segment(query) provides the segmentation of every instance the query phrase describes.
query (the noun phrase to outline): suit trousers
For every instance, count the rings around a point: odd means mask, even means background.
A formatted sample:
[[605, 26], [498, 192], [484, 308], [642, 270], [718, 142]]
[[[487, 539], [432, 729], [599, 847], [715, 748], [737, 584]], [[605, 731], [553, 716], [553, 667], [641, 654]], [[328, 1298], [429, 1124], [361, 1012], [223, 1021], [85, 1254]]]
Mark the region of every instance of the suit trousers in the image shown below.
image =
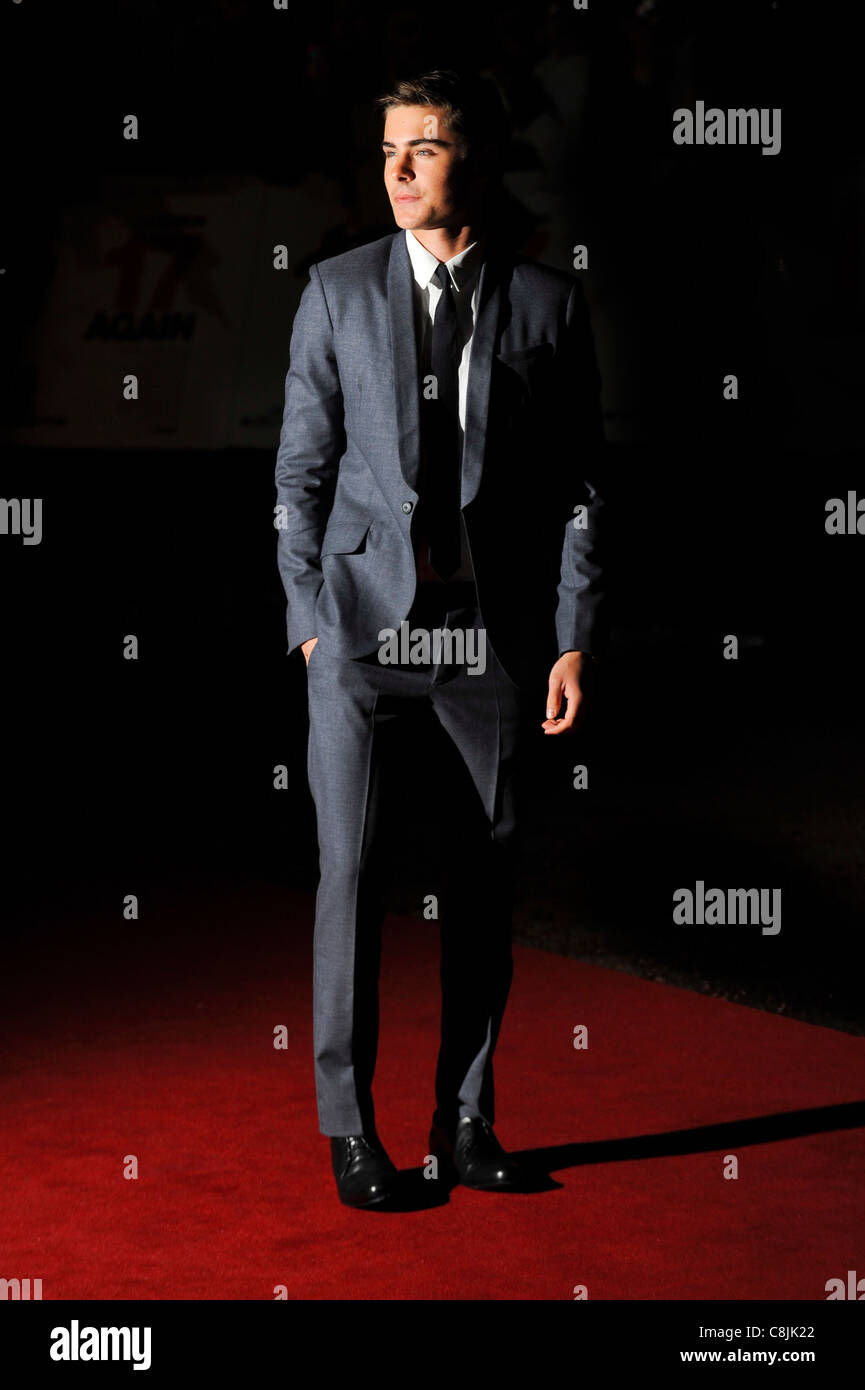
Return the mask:
[[[307, 665], [309, 718], [308, 777], [317, 817], [320, 877], [316, 899], [314, 938], [314, 1036], [315, 1076], [320, 1133], [331, 1136], [376, 1132], [372, 1085], [378, 1047], [381, 931], [394, 844], [384, 809], [389, 803], [404, 824], [420, 797], [439, 808], [440, 861], [422, 890], [437, 899], [440, 936], [441, 1034], [435, 1081], [436, 1119], [450, 1125], [463, 1116], [480, 1116], [494, 1123], [493, 1055], [512, 979], [511, 933], [521, 778], [520, 693], [486, 641], [485, 670], [477, 657], [484, 632], [473, 584], [421, 584], [408, 620], [411, 630], [445, 628], [474, 635], [468, 661], [459, 662], [460, 651], [430, 651], [428, 661], [384, 664], [376, 651], [360, 658], [344, 658], [317, 641]], [[422, 711], [443, 729], [454, 757], [445, 760], [416, 737], [410, 757], [390, 766], [385, 755], [389, 728], [400, 720], [399, 733], [423, 727], [407, 721]]]

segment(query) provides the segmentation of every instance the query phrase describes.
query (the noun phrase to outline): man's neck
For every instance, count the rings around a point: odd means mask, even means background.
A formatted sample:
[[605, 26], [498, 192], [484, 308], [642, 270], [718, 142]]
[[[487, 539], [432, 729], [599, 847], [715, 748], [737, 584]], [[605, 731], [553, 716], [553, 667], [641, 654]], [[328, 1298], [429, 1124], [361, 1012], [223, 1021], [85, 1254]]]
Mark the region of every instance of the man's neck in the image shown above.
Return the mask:
[[441, 228], [413, 230], [411, 232], [422, 246], [441, 262], [447, 262], [470, 246], [482, 236], [483, 230], [479, 223], [475, 223], [456, 228]]

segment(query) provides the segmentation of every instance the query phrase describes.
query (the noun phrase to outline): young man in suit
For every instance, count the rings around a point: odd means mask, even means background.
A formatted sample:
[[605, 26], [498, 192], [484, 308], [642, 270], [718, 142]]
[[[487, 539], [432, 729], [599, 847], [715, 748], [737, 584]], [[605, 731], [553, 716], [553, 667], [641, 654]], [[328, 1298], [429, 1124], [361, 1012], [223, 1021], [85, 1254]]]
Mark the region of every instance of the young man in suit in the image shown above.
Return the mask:
[[384, 114], [384, 180], [398, 231], [313, 266], [293, 326], [283, 425], [276, 469], [280, 571], [288, 601], [288, 651], [301, 647], [307, 664], [309, 715], [308, 775], [317, 813], [321, 871], [314, 934], [314, 1046], [319, 1128], [329, 1138], [338, 1196], [352, 1206], [378, 1205], [394, 1192], [396, 1172], [377, 1132], [371, 1090], [378, 1036], [378, 977], [386, 852], [379, 826], [380, 733], [388, 722], [421, 704], [432, 710], [458, 751], [469, 791], [442, 788], [449, 861], [440, 885], [442, 1016], [430, 1148], [449, 1177], [484, 1191], [520, 1187], [526, 1176], [494, 1135], [493, 1055], [512, 977], [511, 934], [516, 783], [525, 698], [538, 702], [543, 735], [564, 735], [574, 726], [596, 642], [602, 589], [597, 532], [604, 501], [594, 473], [601, 440], [599, 382], [587, 312], [575, 277], [509, 253], [496, 220], [505, 117], [494, 87], [449, 71], [436, 71], [398, 85], [378, 103]]

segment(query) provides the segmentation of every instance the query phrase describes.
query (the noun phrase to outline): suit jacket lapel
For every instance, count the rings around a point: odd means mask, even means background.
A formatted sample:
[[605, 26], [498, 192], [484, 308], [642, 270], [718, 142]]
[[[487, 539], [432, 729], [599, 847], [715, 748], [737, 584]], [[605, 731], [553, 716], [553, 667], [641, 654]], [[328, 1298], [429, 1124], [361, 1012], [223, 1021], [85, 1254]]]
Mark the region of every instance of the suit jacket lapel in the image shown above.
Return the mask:
[[502, 268], [500, 256], [496, 248], [488, 243], [486, 253], [479, 272], [478, 296], [470, 358], [462, 464], [461, 493], [461, 507], [465, 508], [476, 494], [481, 482], [487, 425], [492, 359], [500, 313]]
[[388, 265], [387, 294], [399, 462], [403, 476], [409, 487], [416, 491], [420, 464], [419, 399], [419, 379], [412, 282], [412, 268], [405, 242], [405, 233], [395, 234], [391, 248]]

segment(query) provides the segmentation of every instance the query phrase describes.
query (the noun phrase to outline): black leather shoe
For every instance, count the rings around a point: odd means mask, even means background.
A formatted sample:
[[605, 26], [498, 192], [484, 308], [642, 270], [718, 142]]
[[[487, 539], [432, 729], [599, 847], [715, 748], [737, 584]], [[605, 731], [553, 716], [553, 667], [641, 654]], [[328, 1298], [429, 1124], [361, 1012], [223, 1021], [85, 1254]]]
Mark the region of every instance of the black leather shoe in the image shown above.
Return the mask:
[[398, 1172], [376, 1136], [356, 1135], [330, 1138], [332, 1165], [340, 1201], [349, 1206], [363, 1208], [378, 1205], [393, 1194]]
[[480, 1190], [501, 1190], [521, 1188], [527, 1184], [527, 1174], [518, 1162], [504, 1151], [497, 1139], [490, 1124], [480, 1117], [462, 1117], [453, 1128], [434, 1122], [430, 1134], [430, 1152], [438, 1157], [452, 1177], [468, 1187]]

